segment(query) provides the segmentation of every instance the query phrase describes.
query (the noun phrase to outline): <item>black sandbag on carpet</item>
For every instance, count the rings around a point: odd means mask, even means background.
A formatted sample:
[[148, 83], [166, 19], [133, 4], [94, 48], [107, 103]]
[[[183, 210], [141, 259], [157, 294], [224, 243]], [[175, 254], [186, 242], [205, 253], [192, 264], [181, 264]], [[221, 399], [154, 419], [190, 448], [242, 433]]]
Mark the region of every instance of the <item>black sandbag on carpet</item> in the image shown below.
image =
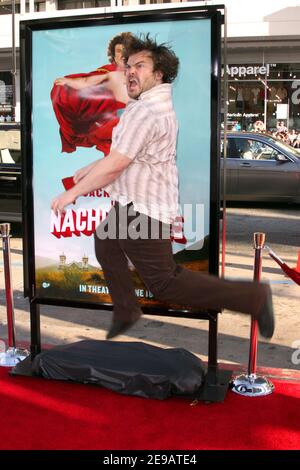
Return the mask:
[[179, 348], [164, 349], [140, 342], [117, 342], [89, 340], [55, 347], [51, 350], [43, 351], [34, 358], [32, 365], [32, 373], [48, 379], [64, 380], [99, 385], [123, 394], [132, 395], [148, 398], [164, 399], [173, 395], [194, 395], [198, 392], [204, 381], [204, 369], [200, 359], [185, 349]]

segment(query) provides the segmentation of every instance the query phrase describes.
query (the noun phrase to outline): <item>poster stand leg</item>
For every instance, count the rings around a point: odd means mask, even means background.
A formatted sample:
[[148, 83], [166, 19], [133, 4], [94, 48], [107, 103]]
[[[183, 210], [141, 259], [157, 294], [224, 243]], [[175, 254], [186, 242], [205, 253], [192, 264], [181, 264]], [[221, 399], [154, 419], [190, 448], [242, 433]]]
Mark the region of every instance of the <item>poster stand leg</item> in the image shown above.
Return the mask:
[[40, 322], [40, 305], [36, 302], [32, 300], [31, 299], [30, 306], [30, 312], [31, 334], [31, 342], [30, 346], [31, 358], [33, 360], [35, 356], [41, 352], [41, 345]]
[[204, 401], [208, 403], [213, 402], [223, 402], [227, 393], [232, 374], [232, 370], [221, 370], [218, 365], [217, 358], [217, 337], [218, 317], [218, 313], [217, 312], [210, 314], [209, 323], [208, 366], [207, 372], [204, 383], [194, 403], [195, 405], [198, 400]]

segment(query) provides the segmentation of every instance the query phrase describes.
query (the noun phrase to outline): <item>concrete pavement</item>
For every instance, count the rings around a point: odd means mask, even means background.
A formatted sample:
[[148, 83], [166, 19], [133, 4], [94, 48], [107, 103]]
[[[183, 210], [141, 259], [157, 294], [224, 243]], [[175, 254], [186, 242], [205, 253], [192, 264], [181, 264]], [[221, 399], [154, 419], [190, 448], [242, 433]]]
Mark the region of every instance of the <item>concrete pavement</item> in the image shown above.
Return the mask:
[[[281, 270], [266, 253], [263, 258], [263, 272], [262, 279], [271, 282], [276, 318], [276, 330], [271, 342], [260, 338], [258, 352], [258, 366], [266, 368], [286, 369], [300, 376], [300, 287], [284, 276]], [[197, 355], [203, 360], [207, 360], [207, 338], [208, 322], [204, 320], [197, 320], [146, 315], [126, 335], [118, 337], [120, 340], [129, 341], [141, 340], [160, 347], [183, 347]], [[111, 320], [111, 312], [48, 306], [41, 306], [41, 321], [42, 343], [55, 345], [87, 339], [104, 339]], [[219, 347], [218, 356], [220, 362], [237, 365], [246, 365], [248, 361], [250, 321], [250, 316], [225, 311], [220, 315], [219, 328]], [[28, 299], [23, 299], [22, 242], [21, 238], [11, 238], [12, 280], [14, 291], [16, 336], [18, 342], [30, 342], [29, 310]], [[226, 277], [252, 279], [254, 250], [237, 241], [227, 240]], [[3, 262], [2, 253], [0, 253], [0, 338], [7, 339], [7, 317], [4, 284]], [[295, 266], [297, 261], [297, 251], [285, 253], [285, 261], [291, 266]]]

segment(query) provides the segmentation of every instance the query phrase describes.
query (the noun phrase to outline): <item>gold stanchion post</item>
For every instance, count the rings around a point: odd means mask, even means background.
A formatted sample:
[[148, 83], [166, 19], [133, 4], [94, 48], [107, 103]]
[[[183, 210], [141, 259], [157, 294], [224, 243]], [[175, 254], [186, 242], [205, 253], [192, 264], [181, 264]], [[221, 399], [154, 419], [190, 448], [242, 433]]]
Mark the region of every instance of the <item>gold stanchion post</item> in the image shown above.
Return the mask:
[[22, 349], [16, 348], [16, 342], [14, 312], [13, 292], [11, 278], [10, 244], [10, 223], [2, 223], [0, 226], [0, 238], [2, 238], [3, 250], [4, 273], [5, 279], [5, 291], [6, 295], [7, 317], [8, 341], [8, 349], [4, 352], [0, 352], [0, 366], [13, 367], [28, 356], [28, 351]]

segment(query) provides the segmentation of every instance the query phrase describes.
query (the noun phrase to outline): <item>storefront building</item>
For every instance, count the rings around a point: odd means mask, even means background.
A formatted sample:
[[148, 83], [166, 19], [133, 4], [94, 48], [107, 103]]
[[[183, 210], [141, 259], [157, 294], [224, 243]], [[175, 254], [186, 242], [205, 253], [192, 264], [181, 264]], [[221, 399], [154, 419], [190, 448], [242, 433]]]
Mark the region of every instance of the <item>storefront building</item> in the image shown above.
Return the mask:
[[237, 42], [229, 43], [228, 54], [228, 63], [226, 67], [226, 73], [228, 89], [227, 113], [228, 123], [228, 129], [251, 131], [258, 120], [261, 124], [261, 128], [274, 133], [280, 125], [290, 130], [300, 131], [300, 39], [289, 40], [292, 46], [284, 47], [284, 40], [274, 41], [266, 46], [266, 41], [254, 41], [256, 45], [254, 52], [253, 40], [248, 42], [248, 47], [244, 48], [242, 54], [238, 52]]
[[[272, 2], [263, 2], [259, 0], [244, 1], [241, 9], [241, 0], [225, 0], [227, 24], [227, 64], [225, 68], [228, 86], [228, 127], [246, 130], [252, 129], [256, 121], [262, 122], [265, 129], [272, 131], [282, 121], [286, 127], [300, 131], [300, 6], [298, 0], [272, 0]], [[220, 5], [219, 1], [180, 2], [175, 0], [22, 0], [15, 0], [15, 38], [17, 62], [17, 69], [13, 71], [12, 54], [12, 0], [1, 0], [0, 5], [0, 121], [10, 122], [12, 120], [20, 121], [19, 60], [18, 54], [19, 46], [18, 30], [20, 20], [26, 19], [95, 13], [113, 8], [149, 9], [172, 7], [185, 5]]]

